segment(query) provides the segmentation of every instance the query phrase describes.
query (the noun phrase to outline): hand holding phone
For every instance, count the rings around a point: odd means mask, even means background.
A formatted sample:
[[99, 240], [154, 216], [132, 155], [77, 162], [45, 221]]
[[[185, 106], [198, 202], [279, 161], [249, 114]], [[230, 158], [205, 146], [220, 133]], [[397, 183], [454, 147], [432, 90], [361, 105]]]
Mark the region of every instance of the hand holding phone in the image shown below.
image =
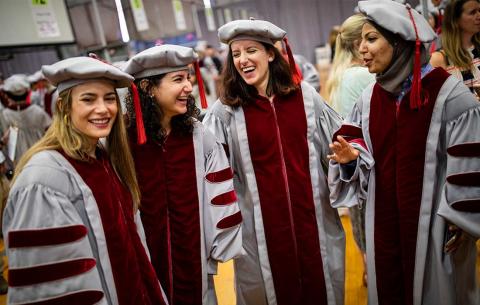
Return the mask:
[[463, 233], [461, 229], [454, 225], [448, 225], [447, 229], [445, 233], [444, 250], [444, 252], [449, 253], [454, 252], [461, 244], [464, 238]]

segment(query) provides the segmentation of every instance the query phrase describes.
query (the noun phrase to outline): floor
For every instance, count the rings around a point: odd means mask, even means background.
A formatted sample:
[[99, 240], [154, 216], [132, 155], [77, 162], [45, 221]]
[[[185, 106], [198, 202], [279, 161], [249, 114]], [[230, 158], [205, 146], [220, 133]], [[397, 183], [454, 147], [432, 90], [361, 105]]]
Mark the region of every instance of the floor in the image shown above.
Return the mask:
[[[346, 239], [346, 275], [345, 298], [345, 305], [367, 305], [367, 289], [363, 284], [362, 275], [363, 277], [363, 265], [360, 251], [358, 249], [353, 239], [351, 224], [350, 219], [346, 216], [342, 216], [341, 218], [347, 238]], [[235, 298], [233, 284], [233, 264], [229, 262], [220, 266], [219, 273], [214, 279], [217, 290], [217, 296], [219, 301], [219, 305], [235, 305]], [[477, 243], [478, 252], [477, 267], [476, 266], [478, 283], [480, 286], [480, 240]]]
[[[352, 234], [351, 224], [348, 216], [342, 216], [342, 223], [346, 232], [347, 237], [346, 248], [346, 270], [345, 305], [367, 305], [367, 290], [363, 283], [362, 277], [363, 275], [363, 265], [360, 251], [358, 249], [353, 239]], [[233, 284], [233, 266], [232, 262], [227, 262], [229, 263], [219, 265], [219, 274], [214, 278], [215, 282], [219, 305], [236, 305]]]
[[[351, 224], [348, 216], [342, 216], [342, 222], [347, 236], [346, 247], [346, 276], [345, 299], [345, 305], [367, 305], [367, 289], [363, 285], [362, 274], [363, 276], [363, 266], [360, 253], [354, 242], [351, 231]], [[234, 291], [233, 264], [231, 261], [224, 264], [220, 264], [218, 274], [214, 279], [215, 282], [219, 305], [235, 305], [236, 303]], [[480, 250], [477, 262], [477, 278], [480, 279]], [[6, 295], [0, 295], [0, 305], [6, 304]], [[3, 243], [0, 239], [0, 252], [3, 252]], [[480, 240], [477, 244], [479, 251], [480, 249]], [[5, 269], [4, 275], [6, 278], [7, 272]], [[5, 256], [3, 259], [6, 260]]]

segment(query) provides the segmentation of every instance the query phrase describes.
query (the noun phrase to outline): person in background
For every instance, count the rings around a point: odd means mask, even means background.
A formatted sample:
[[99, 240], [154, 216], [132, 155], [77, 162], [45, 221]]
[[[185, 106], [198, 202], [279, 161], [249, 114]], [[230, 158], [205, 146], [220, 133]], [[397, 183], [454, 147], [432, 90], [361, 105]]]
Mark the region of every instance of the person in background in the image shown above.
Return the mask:
[[328, 148], [326, 144], [335, 130], [339, 127], [341, 119], [331, 108], [326, 105], [315, 89], [301, 80], [296, 71], [292, 53], [286, 43], [289, 64], [274, 46], [275, 42], [283, 39], [286, 32], [269, 22], [261, 20], [238, 20], [230, 22], [219, 28], [218, 33], [220, 41], [229, 45], [229, 53], [223, 75], [223, 92], [220, 99], [208, 110], [203, 123], [225, 147], [234, 173], [234, 183], [243, 217], [243, 245], [247, 255], [235, 259], [235, 285], [238, 305], [252, 304], [259, 305], [287, 304], [292, 305], [343, 304], [344, 286], [344, 232], [337, 213], [330, 205], [328, 188], [326, 182], [326, 171]]
[[30, 84], [31, 88], [30, 99], [31, 103], [39, 106], [47, 112], [52, 117], [52, 103], [53, 91], [56, 89], [50, 85], [43, 75], [43, 74], [40, 70], [27, 77], [27, 80]]
[[[6, 158], [4, 154], [0, 150], [0, 213], [1, 211], [0, 218], [0, 227], [3, 222], [3, 214], [9, 191], [10, 187], [9, 188], [10, 182], [6, 175], [7, 171], [6, 162]], [[3, 250], [0, 255], [0, 294], [3, 295], [8, 292], [8, 284], [3, 274], [5, 267], [4, 256], [5, 258], [5, 250]], [[3, 233], [1, 237], [3, 241]]]
[[447, 70], [451, 74], [461, 80], [479, 99], [479, 95], [475, 89], [480, 87], [480, 1], [476, 0], [451, 0], [446, 7], [443, 21], [442, 40], [442, 48], [440, 51], [433, 53], [429, 63], [434, 67], [441, 67]]
[[317, 92], [320, 92], [320, 79], [319, 74], [317, 70], [314, 65], [307, 60], [303, 55], [298, 54], [294, 54], [293, 56], [296, 64], [297, 64], [300, 69], [300, 72], [302, 76], [302, 80], [306, 82], [312, 86]]
[[366, 19], [362, 14], [356, 14], [345, 20], [341, 27], [336, 41], [337, 51], [333, 63], [327, 84], [328, 99], [332, 108], [336, 111], [343, 117], [348, 116], [362, 92], [367, 86], [375, 81], [375, 75], [370, 73], [367, 67], [364, 66], [362, 56], [358, 50], [361, 40], [361, 32]]
[[52, 65], [42, 67], [43, 74], [60, 92], [53, 121], [45, 136], [26, 152], [19, 162], [4, 212], [3, 227], [9, 264], [9, 280], [8, 304], [56, 304], [163, 305], [167, 304], [144, 245], [142, 225], [137, 211], [140, 201], [140, 195], [123, 120], [119, 110], [120, 104], [115, 88], [128, 86], [134, 78], [110, 65], [89, 57], [75, 57], [60, 61]]
[[331, 49], [331, 55], [330, 62], [333, 62], [333, 59], [335, 55], [336, 43], [336, 38], [340, 29], [340, 26], [336, 25], [332, 27], [329, 34], [328, 43]]
[[[188, 66], [194, 64], [198, 74], [197, 57], [192, 48], [166, 44], [147, 49], [133, 56], [124, 67], [124, 71], [135, 77], [135, 82], [127, 99], [127, 108], [130, 122], [131, 148], [142, 196], [140, 210], [153, 266], [166, 292], [170, 304], [183, 305], [213, 305], [217, 303], [212, 276], [217, 273], [217, 262], [225, 262], [242, 254], [242, 216], [238, 207], [236, 194], [233, 188], [233, 174], [222, 146], [215, 138], [196, 118], [199, 112], [191, 95], [192, 91]], [[203, 106], [206, 102], [202, 92], [202, 78], [197, 74]]]
[[[331, 71], [327, 84], [327, 92], [329, 95], [330, 106], [343, 117], [347, 117], [360, 97], [362, 92], [367, 86], [375, 81], [375, 75], [370, 73], [367, 68], [363, 64], [362, 56], [359, 52], [358, 48], [362, 39], [361, 34], [363, 26], [367, 21], [366, 17], [361, 14], [356, 14], [346, 19], [341, 26], [336, 42], [336, 52]], [[349, 209], [354, 239], [362, 254], [364, 265], [364, 272], [363, 279], [365, 286], [367, 283], [366, 252], [365, 233], [365, 207], [357, 205]]]
[[461, 82], [441, 68], [433, 69], [428, 63], [428, 52], [424, 45], [435, 38], [435, 34], [425, 19], [409, 6], [390, 1], [370, 1], [359, 1], [359, 10], [368, 18], [362, 29], [362, 40], [359, 50], [369, 71], [376, 74], [376, 83], [367, 87], [340, 129], [333, 138], [329, 178], [332, 206], [366, 205], [366, 233], [369, 304], [394, 305], [438, 305], [474, 305], [480, 302], [479, 288], [475, 279], [476, 241], [480, 236], [480, 215], [478, 207], [479, 186], [476, 177], [480, 167], [480, 133], [475, 131], [480, 130], [480, 105]]
[[[215, 67], [219, 75], [222, 71], [223, 69], [223, 64], [217, 53], [218, 53], [216, 49], [212, 46], [211, 45], [207, 45], [205, 49], [204, 65], [205, 64], [209, 65], [212, 64], [208, 61], [212, 60], [211, 61], [215, 66]], [[207, 63], [205, 62], [206, 60], [207, 62]]]
[[219, 88], [219, 81], [223, 66], [222, 62], [218, 56], [218, 52], [211, 45], [207, 45], [203, 51], [203, 55], [200, 61], [200, 66], [203, 76], [205, 76], [205, 81], [206, 87], [208, 87], [210, 91], [210, 95], [216, 100], [218, 95]]
[[2, 140], [7, 146], [11, 131], [17, 133], [15, 147], [6, 147], [9, 151], [13, 150], [14, 154], [10, 158], [15, 163], [19, 160], [26, 151], [44, 135], [45, 131], [51, 124], [51, 118], [42, 108], [37, 105], [32, 105], [29, 98], [30, 94], [30, 85], [23, 75], [13, 75], [6, 79], [4, 84], [3, 89], [8, 99], [8, 106], [0, 112], [0, 134], [3, 135]]
[[[318, 72], [314, 65], [307, 61], [305, 57], [299, 54], [295, 54], [293, 55], [296, 65], [297, 73], [302, 76], [302, 80], [306, 82], [312, 86], [318, 92], [320, 92], [320, 80]], [[286, 51], [282, 41], [276, 41], [275, 46], [285, 59], [288, 63], [288, 55]]]
[[[441, 1], [443, 0], [431, 0], [427, 2], [428, 21], [434, 31], [438, 36], [431, 42], [429, 50], [430, 54], [431, 54], [441, 49], [441, 38], [443, 18], [445, 3], [447, 0]], [[421, 2], [415, 9], [421, 14], [423, 14], [423, 7]]]

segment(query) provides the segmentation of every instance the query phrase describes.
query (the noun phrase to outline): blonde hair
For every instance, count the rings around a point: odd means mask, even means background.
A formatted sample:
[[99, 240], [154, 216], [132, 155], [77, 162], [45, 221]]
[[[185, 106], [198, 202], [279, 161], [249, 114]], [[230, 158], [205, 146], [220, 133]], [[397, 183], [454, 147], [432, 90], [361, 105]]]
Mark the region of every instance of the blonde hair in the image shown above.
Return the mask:
[[[472, 68], [472, 59], [468, 51], [462, 47], [462, 31], [458, 23], [463, 11], [464, 4], [470, 1], [480, 2], [477, 0], [452, 0], [445, 9], [444, 18], [442, 24], [442, 34], [441, 39], [442, 43], [442, 47], [445, 53], [447, 66], [451, 64], [456, 67], [467, 70]], [[475, 48], [480, 49], [480, 33], [476, 33], [472, 38], [472, 42]]]
[[[74, 159], [81, 160], [88, 160], [88, 152], [91, 147], [91, 142], [86, 135], [76, 130], [71, 122], [72, 98], [72, 89], [67, 89], [60, 93], [56, 105], [56, 112], [51, 125], [43, 137], [24, 154], [17, 164], [13, 183], [30, 159], [37, 153], [46, 150], [56, 150], [61, 149], [65, 154]], [[116, 95], [117, 106], [119, 110], [111, 131], [105, 140], [108, 148], [107, 153], [110, 161], [122, 184], [130, 191], [135, 210], [138, 208], [140, 201], [140, 192], [134, 168], [133, 160], [128, 143], [125, 125], [120, 109], [121, 107], [118, 95]]]
[[335, 97], [335, 93], [339, 85], [345, 70], [353, 65], [352, 60], [361, 60], [361, 56], [358, 50], [358, 45], [361, 39], [362, 26], [366, 23], [366, 17], [361, 14], [355, 14], [344, 21], [341, 27], [339, 34], [337, 35], [335, 47], [335, 54], [331, 70], [326, 85], [327, 100], [331, 103]]

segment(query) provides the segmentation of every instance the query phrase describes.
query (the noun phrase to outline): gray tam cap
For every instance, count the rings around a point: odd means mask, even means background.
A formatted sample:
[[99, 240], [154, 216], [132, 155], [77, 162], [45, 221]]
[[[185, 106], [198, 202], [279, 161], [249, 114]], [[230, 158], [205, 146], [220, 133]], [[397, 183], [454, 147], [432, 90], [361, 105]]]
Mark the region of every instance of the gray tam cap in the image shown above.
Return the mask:
[[424, 17], [415, 10], [410, 8], [408, 4], [406, 5], [394, 1], [384, 0], [370, 0], [366, 1], [359, 1], [358, 4], [359, 11], [367, 16], [371, 20], [388, 31], [397, 34], [403, 39], [409, 41], [416, 41], [416, 32], [412, 21], [409, 12], [411, 12], [418, 34], [419, 40], [424, 43], [433, 41], [436, 37], [436, 35]]
[[232, 21], [222, 26], [218, 30], [218, 34], [219, 40], [223, 43], [229, 44], [237, 40], [254, 40], [274, 45], [273, 44], [277, 41], [282, 40], [286, 34], [284, 30], [267, 21], [261, 20], [256, 20], [252, 18], [249, 20], [238, 20]]
[[26, 76], [22, 74], [16, 74], [11, 76], [4, 81], [3, 90], [4, 91], [8, 92], [13, 95], [18, 96], [20, 96], [24, 94], [30, 89], [30, 85], [26, 78]]
[[32, 84], [37, 82], [45, 78], [42, 73], [40, 69], [39, 71], [37, 71], [33, 74], [28, 76], [26, 80]]
[[125, 73], [112, 65], [90, 57], [74, 57], [63, 60], [51, 65], [46, 65], [42, 66], [42, 71], [46, 79], [58, 88], [58, 92], [61, 92], [74, 86], [87, 82], [97, 80], [108, 80], [113, 81], [115, 88], [128, 87], [133, 80], [133, 77]]
[[198, 57], [192, 48], [175, 45], [165, 44], [166, 45], [157, 46], [147, 49], [135, 55], [127, 62], [123, 68], [123, 71], [133, 76], [137, 79], [142, 78], [188, 69], [188, 65], [194, 62]]

